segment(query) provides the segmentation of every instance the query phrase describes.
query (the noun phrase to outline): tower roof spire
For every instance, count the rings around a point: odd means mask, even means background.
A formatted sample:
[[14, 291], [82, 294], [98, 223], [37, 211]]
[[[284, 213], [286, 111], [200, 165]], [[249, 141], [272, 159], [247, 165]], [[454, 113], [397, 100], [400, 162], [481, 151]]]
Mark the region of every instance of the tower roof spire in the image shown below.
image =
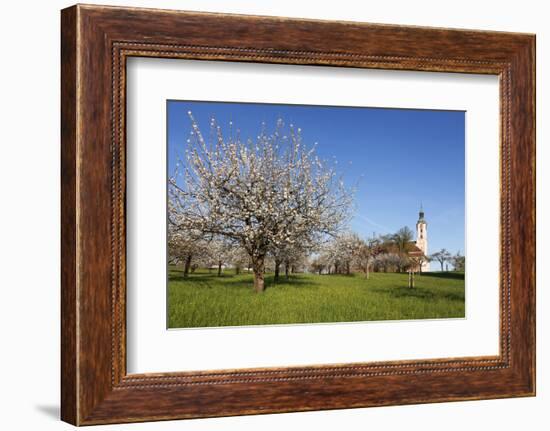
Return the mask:
[[425, 216], [422, 202], [421, 200], [419, 214], [419, 218], [418, 222], [422, 222], [426, 223], [424, 216], [424, 214]]

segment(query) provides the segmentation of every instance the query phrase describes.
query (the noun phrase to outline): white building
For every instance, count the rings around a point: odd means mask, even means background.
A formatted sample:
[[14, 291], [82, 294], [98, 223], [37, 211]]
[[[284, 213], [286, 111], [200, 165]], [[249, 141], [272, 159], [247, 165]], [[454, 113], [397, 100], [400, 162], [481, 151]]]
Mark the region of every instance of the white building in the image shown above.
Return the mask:
[[[423, 256], [428, 256], [428, 242], [427, 223], [424, 216], [424, 211], [422, 205], [421, 205], [419, 213], [419, 218], [416, 224], [416, 235], [415, 248], [408, 254], [413, 255], [422, 253]], [[430, 263], [427, 259], [423, 259], [421, 265], [421, 272], [425, 272], [430, 271]]]

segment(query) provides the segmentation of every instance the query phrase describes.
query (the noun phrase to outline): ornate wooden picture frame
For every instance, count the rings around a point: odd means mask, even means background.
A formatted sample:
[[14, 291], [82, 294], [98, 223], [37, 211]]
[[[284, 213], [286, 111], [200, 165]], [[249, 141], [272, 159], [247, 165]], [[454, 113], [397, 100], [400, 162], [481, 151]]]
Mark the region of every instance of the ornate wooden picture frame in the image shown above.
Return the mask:
[[[61, 419], [79, 425], [360, 407], [525, 396], [535, 395], [535, 35], [263, 17], [78, 5], [62, 11], [61, 43], [62, 201], [62, 236]], [[325, 65], [358, 68], [491, 74], [500, 77], [500, 148], [501, 152], [500, 241], [500, 355], [492, 357], [468, 357], [421, 360], [217, 371], [126, 374], [126, 262], [125, 258], [126, 60], [131, 56], [304, 65]]]

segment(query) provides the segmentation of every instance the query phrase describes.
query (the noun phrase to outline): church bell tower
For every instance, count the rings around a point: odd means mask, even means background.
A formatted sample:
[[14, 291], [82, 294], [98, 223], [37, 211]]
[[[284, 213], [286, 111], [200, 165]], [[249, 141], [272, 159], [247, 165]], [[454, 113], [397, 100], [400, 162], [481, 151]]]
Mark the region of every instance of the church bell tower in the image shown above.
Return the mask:
[[[427, 223], [424, 216], [424, 211], [421, 203], [419, 214], [419, 218], [416, 224], [416, 245], [427, 257], [428, 253], [428, 246], [427, 227]], [[424, 262], [422, 265], [422, 271], [429, 271], [429, 262]]]

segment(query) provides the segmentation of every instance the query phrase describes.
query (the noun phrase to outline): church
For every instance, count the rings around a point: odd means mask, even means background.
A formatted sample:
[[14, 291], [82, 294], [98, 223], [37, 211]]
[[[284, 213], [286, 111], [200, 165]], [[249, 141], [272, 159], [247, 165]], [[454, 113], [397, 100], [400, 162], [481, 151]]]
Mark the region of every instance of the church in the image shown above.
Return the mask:
[[428, 255], [428, 246], [427, 225], [423, 208], [421, 204], [418, 220], [416, 224], [416, 241], [412, 242], [408, 254], [412, 261], [416, 263], [416, 267], [412, 271], [419, 272], [425, 272], [430, 271], [430, 263], [426, 258]]

